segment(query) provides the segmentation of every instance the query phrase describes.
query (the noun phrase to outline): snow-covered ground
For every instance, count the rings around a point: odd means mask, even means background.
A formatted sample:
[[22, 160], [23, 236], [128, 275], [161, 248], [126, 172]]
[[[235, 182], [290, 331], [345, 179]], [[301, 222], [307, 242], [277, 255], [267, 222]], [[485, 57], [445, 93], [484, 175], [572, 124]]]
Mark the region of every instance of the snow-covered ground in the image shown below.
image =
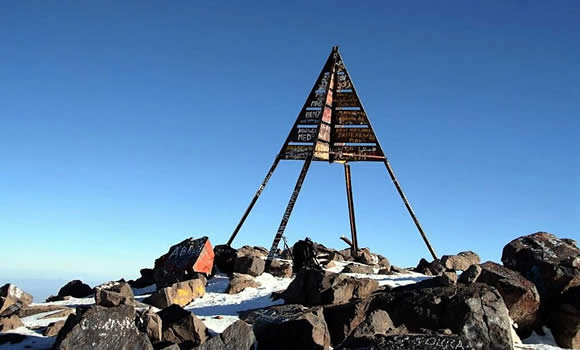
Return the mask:
[[[255, 279], [262, 285], [258, 288], [248, 288], [239, 294], [231, 295], [224, 293], [229, 281], [226, 275], [219, 274], [209, 281], [206, 290], [206, 294], [185, 307], [199, 317], [213, 334], [219, 333], [238, 319], [238, 312], [247, 310], [281, 304], [282, 300], [273, 301], [270, 297], [272, 292], [285, 290], [292, 280], [291, 278], [278, 278], [265, 273]], [[52, 347], [55, 337], [42, 337], [42, 331], [49, 323], [66, 319], [66, 317], [54, 318], [44, 318], [59, 311], [54, 311], [23, 318], [23, 322], [28, 328], [22, 327], [7, 333], [21, 334], [27, 336], [24, 341], [16, 344], [0, 344], [0, 350], [41, 349], [48, 349]], [[374, 274], [370, 275], [354, 274], [347, 274], [354, 277], [378, 279], [380, 285], [394, 287], [411, 284], [429, 278], [429, 277], [416, 273], [384, 275]], [[515, 349], [522, 350], [526, 349], [539, 350], [559, 350], [549, 330], [545, 329], [546, 336], [540, 336], [534, 333], [531, 337], [524, 340], [522, 344], [515, 344]], [[63, 305], [71, 307], [93, 304], [94, 298], [71, 298], [70, 300], [46, 303], [42, 305]], [[133, 290], [139, 302], [154, 291], [153, 287]], [[345, 264], [338, 262], [335, 267], [329, 269], [329, 271], [340, 272]]]

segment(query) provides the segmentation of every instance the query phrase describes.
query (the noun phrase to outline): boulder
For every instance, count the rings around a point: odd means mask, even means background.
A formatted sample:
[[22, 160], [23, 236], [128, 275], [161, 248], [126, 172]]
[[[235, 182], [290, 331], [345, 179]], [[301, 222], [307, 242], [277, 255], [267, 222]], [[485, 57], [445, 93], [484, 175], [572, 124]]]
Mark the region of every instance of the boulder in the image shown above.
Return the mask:
[[428, 262], [426, 259], [422, 258], [419, 262], [417, 266], [413, 271], [419, 273], [429, 276], [436, 276], [440, 274], [441, 272], [445, 270], [445, 268], [438, 259], [431, 262]]
[[377, 335], [386, 335], [403, 334], [407, 333], [405, 326], [397, 327], [394, 325], [387, 312], [383, 310], [375, 310], [369, 314], [369, 316], [362, 322], [358, 325], [342, 345], [342, 347], [347, 347], [362, 343], [365, 338], [373, 338]]
[[323, 310], [330, 336], [332, 346], [335, 347], [342, 343], [350, 334], [366, 317], [366, 312], [368, 305], [368, 300], [354, 300], [348, 303], [336, 305], [331, 305], [325, 306]]
[[250, 350], [254, 349], [254, 345], [256, 340], [252, 327], [245, 322], [240, 320], [238, 320], [229, 326], [220, 334], [213, 337], [198, 347], [192, 348], [195, 350]]
[[135, 301], [134, 297], [133, 292], [129, 284], [125, 282], [116, 282], [101, 286], [95, 288], [95, 304], [107, 307], [111, 307], [118, 306], [123, 304], [130, 305], [135, 305]]
[[464, 271], [468, 269], [472, 265], [480, 263], [480, 259], [478, 255], [471, 251], [465, 251], [459, 253], [456, 255], [446, 255], [441, 258], [441, 263], [446, 269], [451, 270], [459, 270]]
[[342, 273], [349, 273], [368, 274], [374, 274], [374, 270], [371, 266], [358, 264], [350, 263], [343, 268]]
[[456, 335], [426, 334], [417, 334], [387, 335], [377, 334], [371, 338], [367, 337], [357, 338], [350, 340], [349, 338], [349, 343], [337, 348], [337, 350], [349, 350], [372, 349], [395, 350], [451, 350], [460, 349], [464, 350], [479, 349], [485, 349], [481, 347], [472, 347], [463, 337]]
[[246, 245], [244, 246], [243, 246], [237, 250], [237, 255], [238, 257], [249, 256], [254, 257], [263, 258], [267, 257], [269, 252], [266, 248], [257, 246], [250, 246]]
[[142, 310], [137, 312], [136, 324], [138, 329], [143, 333], [146, 334], [153, 344], [158, 343], [162, 341], [162, 322], [160, 316], [152, 311], [150, 307], [149, 309]]
[[261, 286], [261, 284], [255, 280], [252, 276], [244, 274], [237, 273], [233, 273], [228, 286], [225, 293], [230, 294], [236, 294], [242, 291], [247, 288], [257, 288]]
[[292, 265], [288, 263], [281, 262], [278, 260], [273, 260], [271, 264], [269, 269], [269, 273], [276, 277], [286, 278], [290, 278], [292, 276], [293, 268], [292, 270]]
[[367, 313], [380, 309], [387, 312], [396, 326], [403, 325], [412, 333], [425, 333], [425, 329], [434, 332], [443, 329], [447, 329], [466, 340], [468, 344], [476, 349], [497, 350], [512, 350], [511, 323], [507, 309], [501, 296], [495, 288], [484, 284], [476, 283], [469, 285], [460, 284], [455, 286], [425, 287], [422, 282], [415, 285], [399, 287], [389, 291], [374, 294], [371, 298]]
[[580, 249], [569, 240], [559, 239], [552, 234], [544, 232], [539, 232], [526, 236], [520, 237], [512, 241], [503, 248], [502, 261], [505, 266], [519, 272], [527, 279], [535, 284], [542, 298], [542, 302], [550, 303], [569, 288], [580, 285], [580, 269], [573, 266], [573, 262], [580, 254]]
[[390, 261], [386, 258], [380, 255], [378, 255], [378, 266], [382, 269], [390, 270], [391, 266], [391, 265]]
[[235, 261], [237, 256], [237, 250], [227, 245], [216, 245], [214, 248], [214, 255], [215, 253], [214, 261], [214, 265], [220, 272], [229, 274], [233, 272], [234, 270]]
[[62, 350], [85, 349], [89, 343], [93, 349], [112, 350], [117, 349], [132, 350], [137, 350], [142, 349], [149, 350], [153, 350], [153, 347], [146, 335], [138, 331], [135, 324], [135, 308], [130, 305], [122, 305], [115, 307], [104, 307], [97, 305], [87, 307], [77, 308], [76, 314], [70, 315], [67, 319], [64, 325], [58, 334], [54, 346], [54, 350]]
[[147, 298], [143, 300], [143, 302], [161, 309], [165, 308], [173, 304], [176, 304], [182, 307], [187, 305], [197, 298], [202, 297], [205, 293], [205, 286], [206, 282], [204, 278], [194, 279], [175, 283], [167, 287], [160, 289]]
[[154, 270], [149, 268], [144, 268], [140, 270], [140, 275], [141, 275], [137, 280], [128, 282], [131, 287], [134, 288], [144, 288], [149, 286], [155, 284], [154, 274]]
[[548, 315], [548, 323], [552, 331], [554, 337], [557, 343], [560, 347], [574, 349], [580, 349], [580, 286], [569, 288], [559, 299], [558, 303], [554, 305], [547, 311]]
[[470, 266], [467, 270], [463, 271], [458, 280], [459, 283], [468, 284], [474, 283], [477, 279], [481, 273], [482, 269], [480, 265], [475, 264]]
[[93, 293], [93, 289], [88, 285], [79, 280], [74, 280], [69, 282], [59, 290], [57, 297], [56, 295], [56, 300], [65, 300], [66, 297], [83, 298], [91, 296]]
[[525, 278], [519, 273], [492, 262], [487, 262], [480, 265], [481, 269], [481, 273], [477, 279], [477, 282], [486, 284], [495, 287], [501, 295], [509, 311], [510, 318], [518, 324], [518, 334], [526, 339], [537, 324], [538, 314], [540, 307], [540, 297], [534, 284]]
[[319, 305], [323, 304], [321, 295], [325, 289], [326, 290], [332, 287], [332, 285], [338, 274], [322, 270], [305, 268], [298, 271], [295, 278], [281, 295], [286, 304], [299, 304], [309, 306]]
[[63, 327], [66, 321], [62, 320], [61, 321], [53, 322], [48, 325], [43, 332], [43, 336], [50, 337], [57, 336], [60, 331]]
[[280, 350], [311, 349], [329, 349], [330, 343], [330, 337], [324, 316], [322, 307], [307, 308], [300, 305], [282, 305], [272, 307], [244, 312], [239, 315], [241, 319], [253, 325], [254, 332], [260, 349], [276, 349]]
[[212, 274], [214, 259], [214, 252], [208, 237], [204, 237], [197, 239], [189, 238], [171, 247], [167, 253], [155, 260], [154, 271], [154, 280], [158, 288], [163, 288], [178, 282], [190, 280], [196, 278], [201, 274], [208, 276]]
[[244, 256], [236, 258], [234, 267], [234, 271], [239, 273], [246, 274], [256, 277], [261, 275], [265, 269], [265, 260], [258, 257], [252, 256]]
[[21, 308], [28, 305], [33, 302], [33, 297], [29, 294], [24, 291], [13, 284], [4, 284], [0, 289], [0, 314], [1, 314], [12, 305], [16, 305], [18, 307], [10, 311], [10, 313], [16, 312]]
[[39, 304], [37, 305], [30, 305], [23, 308], [18, 311], [18, 317], [22, 318], [48, 312], [54, 311], [73, 310], [67, 306], [57, 305], [45, 305]]
[[20, 327], [24, 327], [24, 325], [20, 319], [17, 315], [14, 314], [8, 317], [0, 317], [0, 332], [6, 332]]
[[377, 259], [373, 257], [369, 249], [367, 248], [363, 248], [358, 251], [358, 255], [355, 259], [355, 261], [363, 264], [370, 265], [374, 265], [377, 261]]
[[158, 314], [162, 322], [162, 341], [173, 344], [178, 344], [180, 347], [185, 349], [200, 345], [206, 341], [209, 337], [209, 333], [203, 322], [192, 313], [183, 309], [179, 306], [174, 304], [158, 312]]

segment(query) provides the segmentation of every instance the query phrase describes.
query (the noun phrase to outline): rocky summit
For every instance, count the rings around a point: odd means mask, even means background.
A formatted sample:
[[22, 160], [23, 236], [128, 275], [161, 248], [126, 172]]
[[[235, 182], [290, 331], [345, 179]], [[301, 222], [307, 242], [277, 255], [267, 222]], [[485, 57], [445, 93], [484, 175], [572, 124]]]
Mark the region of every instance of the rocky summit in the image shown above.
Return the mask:
[[[520, 339], [538, 339], [540, 335], [564, 348], [580, 349], [580, 252], [575, 242], [542, 232], [516, 238], [505, 246], [501, 264], [489, 261], [482, 263], [476, 253], [468, 250], [444, 256], [440, 261], [421, 259], [413, 270], [392, 265], [388, 259], [364, 247], [357, 256], [350, 249], [336, 250], [308, 240], [297, 242], [292, 249], [280, 253], [288, 259], [277, 260], [265, 271], [266, 248], [247, 245], [239, 249], [219, 244], [214, 252], [207, 237], [187, 239], [171, 247], [167, 253], [155, 260], [153, 268], [142, 268], [138, 280], [107, 282], [92, 288], [78, 279], [67, 283], [49, 303], [33, 304], [30, 295], [11, 283], [0, 288], [0, 347], [33, 349], [213, 349], [243, 350], [258, 349], [438, 349], [508, 350], [520, 349]], [[544, 349], [527, 344], [526, 349]]]

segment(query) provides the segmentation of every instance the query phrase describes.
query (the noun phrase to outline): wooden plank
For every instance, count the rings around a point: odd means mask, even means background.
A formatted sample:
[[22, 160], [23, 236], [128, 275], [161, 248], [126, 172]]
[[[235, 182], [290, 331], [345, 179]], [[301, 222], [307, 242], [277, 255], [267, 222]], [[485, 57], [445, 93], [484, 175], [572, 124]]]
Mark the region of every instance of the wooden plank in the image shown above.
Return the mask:
[[294, 128], [291, 133], [290, 136], [290, 142], [313, 142], [315, 138], [317, 130], [317, 127], [308, 127], [306, 128]]
[[331, 146], [327, 143], [324, 143], [320, 142], [316, 144], [316, 147], [314, 153], [314, 159], [317, 160], [323, 160], [328, 161], [329, 159], [329, 146]]
[[355, 143], [372, 143], [376, 142], [376, 138], [372, 129], [368, 128], [335, 128], [334, 133], [334, 142]]
[[322, 123], [320, 127], [320, 131], [319, 133], [318, 140], [327, 141], [325, 142], [330, 142], [331, 125]]
[[336, 110], [337, 124], [344, 125], [369, 125], [369, 122], [365, 112], [361, 110]]
[[361, 107], [361, 104], [359, 99], [355, 92], [337, 92], [335, 97], [334, 95], [334, 106], [337, 107]]
[[313, 146], [299, 145], [287, 145], [282, 151], [280, 155], [280, 159], [291, 160], [303, 160], [307, 158], [311, 154], [313, 150]]
[[300, 115], [298, 119], [298, 124], [301, 125], [317, 125], [320, 120], [320, 119], [322, 112], [321, 110], [304, 110]]
[[332, 156], [334, 161], [384, 161], [384, 154], [378, 146], [334, 146]]

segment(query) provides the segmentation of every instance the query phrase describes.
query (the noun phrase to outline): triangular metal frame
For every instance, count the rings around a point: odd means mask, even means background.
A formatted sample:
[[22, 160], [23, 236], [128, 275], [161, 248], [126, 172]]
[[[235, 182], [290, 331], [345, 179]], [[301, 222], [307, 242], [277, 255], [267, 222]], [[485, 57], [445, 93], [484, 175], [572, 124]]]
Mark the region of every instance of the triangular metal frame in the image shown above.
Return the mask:
[[333, 48], [293, 126], [286, 140], [263, 181], [228, 241], [227, 246], [232, 243], [275, 170], [280, 160], [305, 160], [276, 234], [267, 259], [267, 267], [269, 267], [282, 237], [308, 170], [312, 161], [344, 162], [352, 241], [352, 250], [355, 255], [358, 249], [350, 173], [348, 162], [363, 161], [376, 161], [383, 162], [398, 192], [433, 258], [438, 258], [399, 184], [376, 136], [349, 74], [343, 62], [337, 47]]

